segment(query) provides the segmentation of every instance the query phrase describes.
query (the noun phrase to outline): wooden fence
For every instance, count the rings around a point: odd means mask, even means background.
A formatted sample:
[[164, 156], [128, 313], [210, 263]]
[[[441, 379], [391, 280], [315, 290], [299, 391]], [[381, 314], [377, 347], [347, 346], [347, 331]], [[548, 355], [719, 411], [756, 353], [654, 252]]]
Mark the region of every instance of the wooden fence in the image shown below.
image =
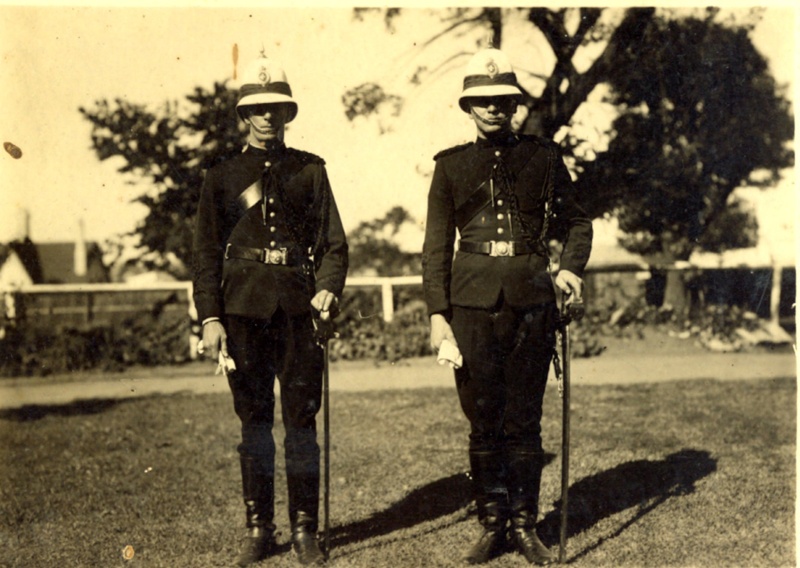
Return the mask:
[[[58, 328], [65, 326], [80, 328], [97, 325], [122, 325], [126, 319], [148, 313], [166, 314], [170, 317], [187, 317], [196, 320], [189, 281], [132, 286], [124, 284], [35, 285], [15, 290], [0, 290], [3, 297], [0, 325], [24, 320], [29, 326]], [[772, 272], [768, 289], [760, 291], [768, 305], [767, 317], [777, 322], [788, 305], [794, 304], [794, 268], [789, 268], [792, 277], [789, 287], [784, 277], [784, 269], [779, 267], [753, 267], [742, 270], [753, 272], [757, 270]], [[393, 320], [395, 288], [406, 286], [421, 286], [422, 276], [399, 277], [353, 277], [347, 279], [346, 288], [377, 288], [380, 292], [383, 319], [388, 322]], [[621, 265], [590, 269], [587, 273], [587, 298], [598, 297], [611, 279], [618, 284], [620, 280], [629, 283], [649, 277], [649, 267], [636, 265]], [[689, 266], [671, 266], [660, 270], [698, 270]]]

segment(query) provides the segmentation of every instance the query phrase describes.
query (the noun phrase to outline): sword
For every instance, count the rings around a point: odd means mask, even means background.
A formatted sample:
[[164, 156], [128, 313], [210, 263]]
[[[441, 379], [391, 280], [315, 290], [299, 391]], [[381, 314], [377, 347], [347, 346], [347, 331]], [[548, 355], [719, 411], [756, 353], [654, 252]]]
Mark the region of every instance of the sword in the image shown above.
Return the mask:
[[[324, 472], [323, 515], [323, 544], [322, 549], [325, 560], [329, 560], [330, 546], [330, 517], [329, 513], [330, 491], [330, 414], [329, 391], [329, 340], [338, 337], [332, 318], [328, 315], [327, 319], [313, 318], [316, 343], [323, 349], [323, 357], [324, 361], [322, 382], [323, 408], [323, 450]], [[321, 313], [327, 313], [326, 309]]]
[[[566, 294], [562, 299], [559, 330], [561, 335], [562, 381], [562, 444], [561, 477], [561, 507], [560, 518], [559, 563], [566, 563], [566, 544], [568, 512], [569, 466], [570, 425], [570, 340], [569, 325], [571, 321], [578, 321], [584, 316], [585, 310], [582, 299], [576, 298], [572, 303], [566, 304]], [[559, 370], [557, 365], [556, 369], [557, 375]]]

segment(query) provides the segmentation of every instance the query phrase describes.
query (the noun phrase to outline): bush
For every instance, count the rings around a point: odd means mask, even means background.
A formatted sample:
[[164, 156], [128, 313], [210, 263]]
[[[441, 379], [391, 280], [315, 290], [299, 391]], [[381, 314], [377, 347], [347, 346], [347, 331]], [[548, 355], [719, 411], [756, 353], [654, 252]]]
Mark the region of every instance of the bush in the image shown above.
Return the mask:
[[337, 321], [340, 337], [330, 343], [330, 360], [356, 360], [395, 361], [405, 358], [429, 355], [433, 353], [429, 345], [429, 326], [426, 305], [420, 298], [422, 291], [400, 288], [395, 296], [395, 305], [400, 306], [396, 309], [392, 323], [388, 323], [383, 320], [379, 294], [358, 290], [350, 292], [346, 291], [342, 303], [342, 312]]
[[44, 376], [52, 374], [95, 369], [118, 371], [132, 365], [156, 365], [180, 363], [189, 360], [188, 331], [190, 321], [182, 319], [166, 320], [146, 314], [127, 319], [119, 326], [98, 326], [86, 329], [64, 328], [54, 330], [21, 326], [7, 328], [5, 336], [0, 342], [0, 376]]
[[[599, 308], [595, 307], [588, 310], [584, 319], [574, 324], [573, 356], [589, 356], [600, 353], [598, 338], [611, 337], [630, 339], [642, 339], [645, 335], [645, 329], [650, 329], [660, 332], [685, 338], [694, 338], [705, 347], [725, 345], [732, 350], [739, 350], [743, 348], [736, 329], [754, 331], [760, 327], [761, 321], [755, 314], [740, 307], [712, 304], [695, 310], [686, 317], [682, 317], [669, 306], [659, 307], [648, 305], [642, 297], [621, 304], [611, 303]], [[588, 355], [581, 355], [584, 350]]]

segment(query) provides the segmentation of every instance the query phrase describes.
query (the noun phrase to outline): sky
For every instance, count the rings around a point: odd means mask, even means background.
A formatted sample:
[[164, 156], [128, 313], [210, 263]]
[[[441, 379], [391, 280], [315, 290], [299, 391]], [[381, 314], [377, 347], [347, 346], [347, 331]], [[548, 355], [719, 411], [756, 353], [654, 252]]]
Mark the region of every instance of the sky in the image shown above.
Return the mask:
[[[38, 242], [75, 240], [82, 221], [87, 238], [100, 241], [132, 229], [146, 210], [130, 200], [150, 189], [117, 173], [120, 161], [99, 162], [90, 145], [90, 125], [78, 111], [79, 107], [92, 108], [96, 100], [121, 98], [155, 108], [167, 101], [181, 100], [197, 86], [210, 88], [215, 81], [231, 80], [233, 72], [232, 46], [238, 46], [240, 68], [262, 50], [284, 66], [300, 111], [286, 134], [286, 144], [321, 155], [325, 160], [345, 228], [381, 216], [394, 205], [404, 206], [420, 221], [424, 220], [429, 173], [437, 150], [472, 139], [475, 127], [456, 105], [466, 58], [409, 97], [399, 118], [383, 115], [376, 120], [347, 121], [340, 96], [348, 89], [370, 80], [407, 93], [407, 80], [418, 65], [459, 50], [472, 51], [480, 35], [474, 32], [438, 43], [421, 54], [419, 45], [441, 28], [441, 22], [426, 10], [407, 9], [389, 32], [378, 15], [367, 14], [361, 22], [353, 18], [352, 8], [315, 7], [283, 8], [176, 6], [166, 8], [44, 5], [20, 7], [0, 4], [0, 138], [21, 148], [22, 156], [16, 159], [7, 152], [0, 153], [0, 243], [20, 236], [24, 209], [29, 212], [29, 237]], [[777, 81], [794, 85], [795, 15], [790, 7], [769, 7], [753, 38], [758, 49], [767, 57]], [[529, 63], [532, 53], [544, 69], [550, 57], [530, 33], [513, 34], [514, 22], [506, 30], [504, 47], [512, 57]]]

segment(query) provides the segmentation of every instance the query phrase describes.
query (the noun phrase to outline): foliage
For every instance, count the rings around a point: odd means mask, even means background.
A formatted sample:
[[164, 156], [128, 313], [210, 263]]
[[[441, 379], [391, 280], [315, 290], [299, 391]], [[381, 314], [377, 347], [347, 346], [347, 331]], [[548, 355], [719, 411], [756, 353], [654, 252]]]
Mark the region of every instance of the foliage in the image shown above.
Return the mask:
[[[416, 43], [415, 56], [419, 56], [427, 49], [444, 38], [453, 37], [461, 38], [469, 32], [484, 32], [479, 47], [490, 44], [501, 48], [505, 21], [512, 16], [520, 16], [530, 24], [530, 31], [539, 30], [556, 58], [556, 64], [548, 77], [532, 75], [545, 85], [541, 94], [530, 92], [523, 87], [523, 103], [527, 111], [521, 130], [551, 138], [563, 126], [567, 125], [577, 109], [587, 98], [593, 89], [614, 73], [621, 60], [628, 58], [644, 45], [642, 35], [647, 23], [656, 13], [655, 8], [633, 8], [617, 12], [596, 8], [491, 8], [476, 7], [436, 10], [442, 22], [442, 30]], [[374, 111], [375, 105], [353, 104], [362, 102], [364, 92], [381, 95], [370, 100], [381, 102], [390, 98], [395, 108], [402, 107], [402, 95], [385, 93], [383, 86], [369, 82], [349, 90], [343, 98], [346, 114], [351, 120], [356, 116], [367, 116]], [[412, 91], [427, 81], [435, 80], [443, 72], [464, 64], [470, 52], [456, 50], [441, 61], [418, 65], [415, 69], [399, 74], [408, 77]], [[600, 54], [587, 70], [580, 70], [573, 60], [580, 47], [600, 48]], [[384, 21], [389, 29], [402, 14], [402, 9], [383, 9]], [[358, 20], [364, 20], [367, 10], [356, 9], [355, 14]], [[518, 65], [518, 72], [525, 73], [524, 69], [530, 66]]]
[[182, 318], [172, 319], [154, 317], [149, 313], [125, 319], [121, 325], [104, 325], [86, 329], [66, 328], [56, 330], [27, 327], [8, 327], [4, 338], [0, 342], [0, 376], [42, 376], [93, 369], [119, 371], [133, 365], [149, 366], [182, 363], [189, 359], [189, 322]]
[[399, 288], [395, 298], [396, 311], [392, 322], [388, 323], [383, 320], [379, 294], [358, 290], [345, 290], [342, 303], [342, 313], [337, 321], [337, 328], [341, 337], [331, 342], [330, 354], [331, 360], [364, 360], [396, 362], [401, 359], [434, 354], [429, 344], [430, 332], [426, 306], [421, 297], [421, 291], [417, 288]]
[[[618, 218], [620, 229], [626, 233], [621, 243], [631, 251], [651, 256], [655, 264], [686, 260], [695, 249], [717, 252], [754, 244], [758, 227], [748, 213], [729, 196], [742, 182], [753, 182], [752, 173], [767, 170], [770, 176], [761, 183], [775, 182], [780, 169], [792, 164], [794, 158], [785, 143], [793, 138], [793, 121], [787, 100], [769, 73], [764, 59], [755, 49], [749, 36], [760, 13], [757, 9], [725, 21], [717, 8], [684, 11], [701, 17], [686, 17], [669, 9], [635, 8], [620, 10], [592, 8], [462, 8], [442, 11], [442, 30], [419, 43], [417, 55], [440, 40], [482, 30], [484, 34], [477, 47], [502, 45], [504, 27], [510, 18], [522, 16], [545, 39], [556, 60], [549, 77], [537, 77], [545, 86], [538, 96], [525, 90], [520, 130], [553, 138], [564, 127], [566, 135], [562, 144], [577, 176], [584, 207], [593, 219], [609, 213]], [[611, 100], [619, 114], [611, 127], [609, 150], [581, 155], [575, 149], [583, 143], [570, 128], [573, 115], [597, 87], [611, 86]], [[422, 82], [435, 80], [439, 74], [460, 64], [470, 52], [454, 50], [438, 65], [421, 65], [416, 72], [402, 74], [410, 79], [406, 89], [413, 93]], [[682, 311], [688, 299], [683, 283], [670, 274], [665, 299]], [[515, 65], [524, 85], [534, 76], [523, 58]], [[588, 66], [576, 63], [578, 49], [598, 54]], [[388, 26], [401, 12], [384, 12]], [[358, 109], [350, 107], [347, 116], [357, 115]]]
[[[573, 408], [567, 558], [573, 567], [709, 566], [788, 567], [795, 563], [795, 513], [796, 381], [789, 377], [773, 381], [700, 381], [594, 386], [576, 379], [571, 390]], [[14, 545], [0, 548], [0, 565], [35, 568], [57, 566], [147, 566], [176, 568], [230, 566], [245, 530], [237, 449], [240, 427], [227, 393], [162, 396], [123, 400], [86, 400], [64, 405], [39, 405], [0, 411], [0, 444], [4, 449], [0, 488], [0, 530]], [[347, 568], [463, 567], [465, 550], [480, 537], [467, 472], [468, 426], [453, 387], [363, 392], [331, 391], [331, 565]], [[557, 546], [560, 474], [559, 462], [561, 403], [555, 388], [547, 388], [542, 426], [547, 462], [543, 472], [538, 531], [547, 546]], [[262, 563], [277, 568], [298, 566], [290, 548], [280, 404], [276, 409], [276, 518], [279, 543], [277, 555]], [[519, 555], [509, 551], [490, 563], [496, 568], [526, 565]], [[405, 379], [412, 388], [419, 368], [406, 369]], [[131, 546], [136, 556], [127, 562], [121, 558], [124, 547]], [[380, 387], [381, 369], [374, 368], [375, 389]]]
[[602, 202], [593, 204], [598, 209], [612, 210], [627, 237], [623, 242], [629, 250], [646, 255], [660, 255], [664, 261], [686, 260], [693, 251], [703, 248], [714, 252], [754, 244], [755, 223], [738, 203], [729, 201], [731, 193], [757, 170], [769, 170], [769, 183], [777, 180], [779, 169], [792, 164], [792, 153], [784, 144], [793, 138], [793, 121], [788, 104], [768, 72], [766, 61], [753, 46], [746, 29], [724, 26], [712, 21], [689, 18], [677, 20], [652, 20], [644, 33], [649, 48], [641, 51], [636, 58], [621, 61], [618, 72], [608, 79], [612, 87], [611, 101], [624, 111], [613, 123], [614, 136], [607, 151], [599, 153], [595, 161], [584, 166], [578, 183], [589, 196], [594, 192]]
[[347, 235], [349, 250], [349, 272], [356, 275], [369, 273], [378, 276], [398, 276], [422, 274], [420, 253], [403, 251], [395, 239], [404, 224], [414, 223], [414, 219], [404, 208], [397, 206], [391, 209], [381, 218], [362, 222]]
[[573, 356], [601, 355], [603, 349], [601, 345], [605, 336], [629, 340], [644, 340], [648, 330], [688, 340], [694, 340], [704, 347], [715, 350], [740, 351], [746, 347], [737, 333], [738, 328], [753, 332], [761, 327], [761, 320], [754, 314], [738, 306], [711, 304], [700, 307], [687, 315], [671, 306], [649, 306], [642, 297], [622, 304], [613, 303], [600, 307], [591, 307], [583, 320], [573, 324], [576, 336], [573, 347]]
[[92, 125], [92, 144], [100, 160], [121, 159], [120, 173], [131, 175], [132, 182], [142, 183], [150, 189], [134, 200], [148, 207], [148, 214], [134, 231], [143, 248], [163, 256], [173, 253], [184, 267], [190, 266], [194, 216], [204, 171], [219, 160], [232, 156], [240, 150], [244, 136], [235, 111], [236, 94], [223, 83], [215, 83], [211, 91], [199, 86], [181, 102], [168, 102], [156, 110], [121, 99], [97, 101], [92, 108], [79, 108], [80, 112]]

